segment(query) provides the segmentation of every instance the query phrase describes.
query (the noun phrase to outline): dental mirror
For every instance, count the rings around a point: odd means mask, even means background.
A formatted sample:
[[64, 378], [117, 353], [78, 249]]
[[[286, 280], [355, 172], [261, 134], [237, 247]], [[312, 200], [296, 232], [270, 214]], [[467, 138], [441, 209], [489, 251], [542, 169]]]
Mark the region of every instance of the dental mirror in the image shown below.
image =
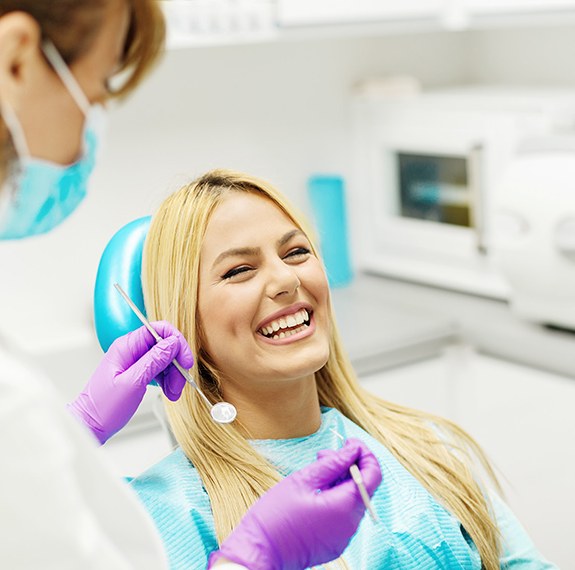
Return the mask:
[[[232, 404], [225, 402], [219, 402], [213, 405], [192, 378], [188, 370], [184, 369], [175, 359], [171, 362], [178, 370], [189, 384], [191, 384], [209, 408], [211, 417], [216, 423], [225, 424], [233, 422], [237, 415], [237, 410]], [[163, 339], [153, 328], [147, 319], [129, 297], [125, 291], [121, 287], [118, 283], [114, 283], [114, 286], [138, 318], [153, 336], [157, 342]]]

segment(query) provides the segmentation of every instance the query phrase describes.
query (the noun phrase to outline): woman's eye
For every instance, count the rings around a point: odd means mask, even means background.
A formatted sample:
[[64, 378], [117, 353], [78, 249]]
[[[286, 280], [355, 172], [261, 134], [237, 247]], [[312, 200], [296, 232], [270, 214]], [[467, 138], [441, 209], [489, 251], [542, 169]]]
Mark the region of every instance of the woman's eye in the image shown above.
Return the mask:
[[235, 268], [234, 268], [230, 270], [223, 275], [222, 274], [222, 279], [229, 279], [233, 277], [241, 274], [251, 270], [251, 268], [247, 266], [243, 266]]
[[304, 247], [300, 247], [292, 250], [285, 256], [288, 257], [295, 257], [306, 256], [310, 254], [310, 250]]

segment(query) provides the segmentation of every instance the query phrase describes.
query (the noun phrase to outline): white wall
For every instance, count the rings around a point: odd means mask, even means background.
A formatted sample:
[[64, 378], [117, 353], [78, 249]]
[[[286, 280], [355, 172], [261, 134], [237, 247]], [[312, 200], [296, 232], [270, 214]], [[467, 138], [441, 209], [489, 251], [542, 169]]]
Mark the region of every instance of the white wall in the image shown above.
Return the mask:
[[55, 344], [84, 343], [91, 334], [91, 295], [99, 257], [109, 238], [123, 223], [151, 212], [178, 182], [217, 166], [241, 169], [269, 178], [305, 209], [305, 182], [308, 175], [320, 171], [349, 173], [348, 100], [351, 85], [364, 76], [412, 73], [428, 86], [457, 82], [464, 73], [464, 38], [461, 34], [434, 34], [316, 41], [190, 49], [168, 52], [161, 66], [136, 95], [112, 112], [108, 139], [92, 185], [90, 194], [76, 215], [51, 235], [22, 243], [0, 243], [0, 267], [4, 268], [0, 282], [0, 331], [38, 350], [50, 350]]
[[507, 28], [468, 32], [467, 37], [467, 79], [472, 82], [485, 82], [516, 85], [557, 86], [573, 87], [575, 83], [575, 28], [571, 25], [542, 28], [522, 27], [517, 29]]
[[239, 168], [271, 179], [305, 211], [305, 181], [309, 174], [324, 171], [349, 175], [349, 93], [358, 78], [412, 73], [426, 87], [472, 82], [492, 82], [518, 84], [575, 85], [575, 28], [567, 26], [537, 29], [529, 28], [449, 33], [408, 34], [374, 38], [349, 38], [188, 49], [169, 52], [158, 70], [133, 97], [111, 113], [108, 140], [88, 197], [76, 215], [51, 235], [19, 243], [0, 243], [0, 334], [7, 334], [37, 351], [57, 345], [92, 342], [92, 289], [100, 254], [114, 231], [131, 219], [152, 212], [162, 198], [181, 181], [216, 166]]

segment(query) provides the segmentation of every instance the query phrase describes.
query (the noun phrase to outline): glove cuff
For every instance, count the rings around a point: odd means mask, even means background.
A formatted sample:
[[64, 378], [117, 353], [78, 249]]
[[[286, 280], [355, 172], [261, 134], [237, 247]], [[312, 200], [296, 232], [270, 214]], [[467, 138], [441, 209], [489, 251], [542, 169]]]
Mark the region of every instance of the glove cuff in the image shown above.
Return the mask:
[[221, 545], [219, 550], [210, 555], [210, 565], [220, 559], [224, 558], [253, 570], [283, 570], [283, 564], [264, 530], [250, 518], [248, 513], [236, 528]]
[[86, 428], [87, 428], [100, 444], [101, 446], [107, 441], [108, 437], [96, 424], [92, 419], [89, 414], [86, 413], [76, 399], [76, 401], [66, 404], [66, 408], [73, 417]]

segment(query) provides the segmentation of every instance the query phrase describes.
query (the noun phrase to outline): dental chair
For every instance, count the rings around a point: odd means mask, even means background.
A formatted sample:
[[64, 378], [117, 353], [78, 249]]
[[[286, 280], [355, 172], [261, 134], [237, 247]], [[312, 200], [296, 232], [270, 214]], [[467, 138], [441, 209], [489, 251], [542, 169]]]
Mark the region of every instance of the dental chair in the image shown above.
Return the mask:
[[102, 349], [106, 352], [115, 339], [140, 327], [141, 323], [114, 287], [117, 282], [145, 315], [141, 278], [142, 255], [144, 242], [150, 225], [151, 217], [147, 216], [135, 220], [124, 226], [112, 236], [103, 253], [99, 263], [94, 292], [94, 318], [97, 337]]
[[[141, 322], [115, 288], [113, 283], [118, 283], [145, 316], [146, 315], [141, 280], [142, 256], [144, 243], [151, 221], [151, 216], [146, 216], [128, 223], [114, 234], [106, 246], [99, 262], [94, 291], [94, 321], [97, 338], [103, 351], [106, 352], [115, 339], [142, 326]], [[161, 391], [158, 390], [153, 407], [153, 413], [169, 439], [172, 446], [176, 446], [176, 441], [168, 425], [164, 408], [161, 401]], [[156, 382], [151, 383], [157, 386]]]

